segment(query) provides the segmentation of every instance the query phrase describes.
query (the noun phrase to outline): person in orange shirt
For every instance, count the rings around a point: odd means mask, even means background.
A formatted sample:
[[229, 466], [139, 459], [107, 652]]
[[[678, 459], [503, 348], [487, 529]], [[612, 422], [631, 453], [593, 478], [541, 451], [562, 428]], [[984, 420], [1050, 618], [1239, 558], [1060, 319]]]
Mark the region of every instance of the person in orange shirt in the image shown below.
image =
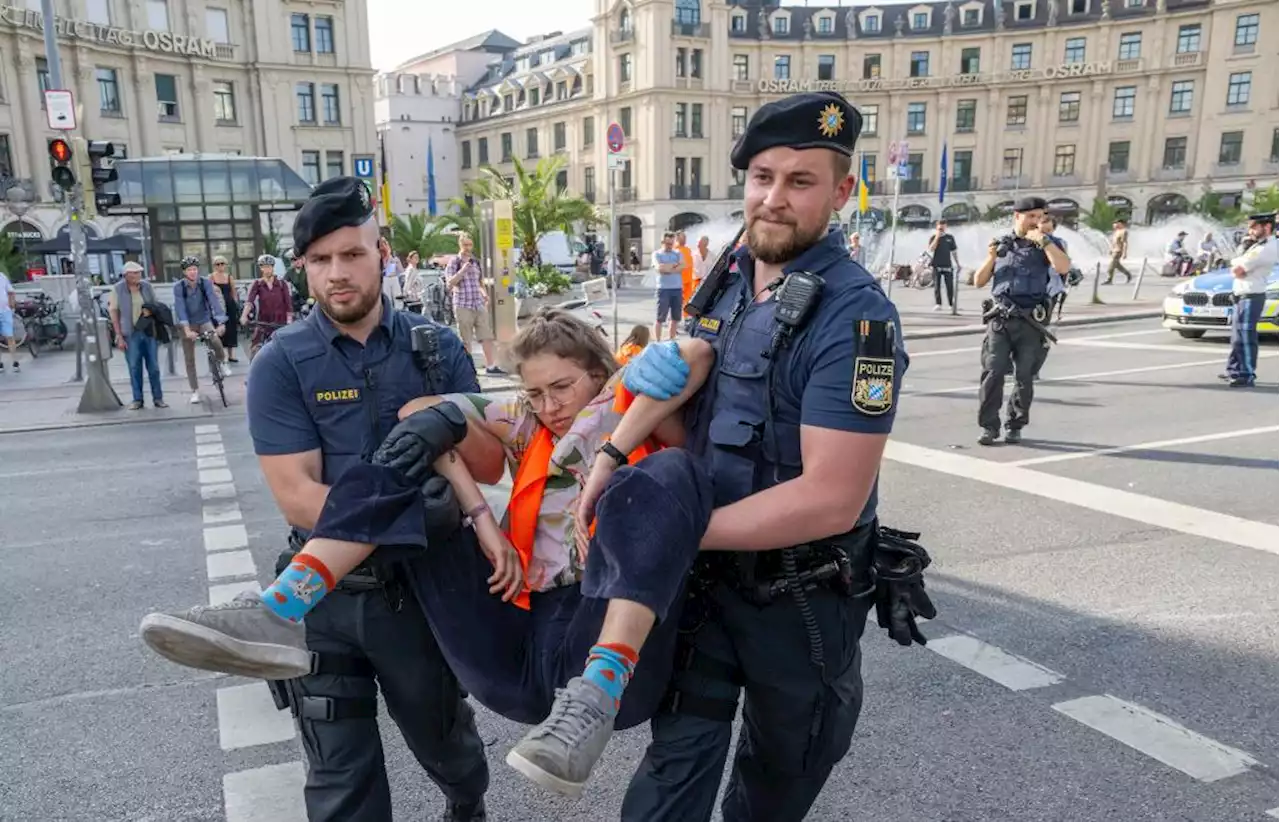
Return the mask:
[[619, 366], [625, 366], [633, 357], [637, 355], [650, 343], [650, 333], [648, 327], [644, 325], [635, 325], [629, 335], [614, 355]]
[[[678, 231], [676, 235], [676, 250], [681, 254], [682, 298], [682, 305], [687, 304], [692, 297], [695, 285], [694, 280], [694, 259], [692, 250], [687, 245], [687, 238], [684, 231]], [[689, 317], [688, 312], [683, 315]]]

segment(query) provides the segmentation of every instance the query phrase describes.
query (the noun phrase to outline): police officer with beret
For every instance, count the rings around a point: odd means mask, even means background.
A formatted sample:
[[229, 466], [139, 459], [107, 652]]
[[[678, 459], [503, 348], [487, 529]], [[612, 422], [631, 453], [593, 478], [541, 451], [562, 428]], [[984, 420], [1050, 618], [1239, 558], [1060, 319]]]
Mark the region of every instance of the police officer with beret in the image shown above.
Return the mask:
[[1259, 334], [1257, 328], [1266, 300], [1267, 280], [1278, 261], [1278, 242], [1275, 235], [1276, 213], [1250, 215], [1249, 236], [1240, 253], [1230, 264], [1234, 308], [1231, 319], [1231, 347], [1226, 369], [1220, 377], [1232, 387], [1251, 387], [1255, 384]]
[[[294, 252], [305, 263], [308, 286], [319, 307], [306, 320], [281, 329], [253, 361], [247, 383], [249, 428], [264, 476], [283, 514], [292, 527], [291, 551], [301, 547], [324, 506], [329, 485], [348, 465], [370, 457], [397, 423], [397, 412], [407, 401], [426, 394], [479, 391], [474, 367], [455, 333], [418, 315], [397, 311], [381, 293], [382, 275], [378, 250], [379, 233], [368, 188], [356, 178], [342, 176], [319, 184], [297, 215], [293, 228]], [[413, 572], [413, 554], [380, 547], [370, 560], [341, 581], [305, 620], [307, 645], [313, 653], [312, 675], [271, 684], [279, 708], [289, 707], [297, 719], [309, 765], [304, 797], [310, 822], [391, 822], [392, 810], [377, 719], [379, 689], [415, 757], [448, 798], [445, 820], [483, 819], [489, 771], [472, 712], [446, 663], [404, 575]], [[477, 436], [457, 447], [481, 449], [467, 455], [471, 466], [488, 466], [481, 481], [496, 482], [503, 468], [501, 447]], [[440, 454], [453, 445], [441, 442]]]
[[1014, 203], [1012, 233], [997, 238], [990, 243], [987, 258], [975, 273], [975, 286], [981, 288], [993, 280], [992, 299], [983, 305], [987, 330], [982, 349], [982, 369], [978, 423], [982, 430], [978, 443], [985, 446], [996, 444], [1001, 432], [1000, 408], [1003, 397], [1005, 377], [1013, 370], [1015, 389], [1007, 408], [1005, 441], [1012, 445], [1021, 441], [1021, 429], [1028, 423], [1034, 388], [1034, 376], [1045, 359], [1045, 351], [1050, 343], [1044, 332], [1051, 306], [1050, 279], [1069, 273], [1070, 262], [1063, 248], [1039, 228], [1047, 203], [1040, 197], [1023, 197]]
[[[721, 257], [690, 302], [690, 333], [713, 344], [717, 364], [688, 413], [688, 446], [712, 476], [715, 505], [682, 619], [683, 643], [665, 705], [651, 723], [653, 740], [626, 795], [621, 816], [625, 822], [696, 822], [711, 818], [741, 693], [746, 690], [742, 735], [722, 807], [725, 822], [786, 822], [804, 818], [837, 762], [847, 753], [861, 707], [860, 640], [873, 601], [900, 643], [922, 642], [912, 617], [933, 614], [918, 579], [926, 555], [905, 551], [878, 591], [872, 575], [873, 554], [877, 554], [876, 489], [880, 459], [895, 416], [898, 391], [907, 362], [897, 312], [870, 274], [849, 258], [841, 229], [828, 229], [829, 216], [847, 203], [852, 188], [851, 157], [862, 116], [836, 93], [805, 93], [759, 108], [730, 155], [733, 167], [746, 172], [745, 244]], [[623, 381], [635, 392], [663, 400], [682, 390], [688, 371], [673, 343], [652, 345], [628, 366]]]

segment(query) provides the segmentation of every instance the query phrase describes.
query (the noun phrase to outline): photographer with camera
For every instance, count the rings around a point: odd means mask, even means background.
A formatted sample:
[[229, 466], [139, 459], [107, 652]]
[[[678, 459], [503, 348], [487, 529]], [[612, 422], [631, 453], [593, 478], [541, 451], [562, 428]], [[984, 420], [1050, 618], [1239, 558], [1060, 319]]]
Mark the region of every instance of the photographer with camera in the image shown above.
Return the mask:
[[1039, 228], [1046, 206], [1045, 200], [1038, 197], [1024, 197], [1015, 202], [1013, 212], [1014, 232], [994, 239], [989, 246], [987, 257], [975, 274], [975, 286], [981, 288], [994, 279], [991, 300], [984, 302], [984, 319], [988, 325], [982, 349], [982, 371], [978, 420], [982, 433], [977, 442], [985, 446], [993, 445], [1000, 436], [1000, 411], [1006, 375], [1012, 370], [1015, 377], [1015, 390], [1008, 403], [1005, 426], [1007, 443], [1015, 444], [1021, 441], [1021, 430], [1029, 421], [1029, 410], [1033, 397], [1033, 379], [1051, 339], [1044, 326], [1049, 316], [1051, 278], [1067, 274], [1071, 263], [1062, 248]]

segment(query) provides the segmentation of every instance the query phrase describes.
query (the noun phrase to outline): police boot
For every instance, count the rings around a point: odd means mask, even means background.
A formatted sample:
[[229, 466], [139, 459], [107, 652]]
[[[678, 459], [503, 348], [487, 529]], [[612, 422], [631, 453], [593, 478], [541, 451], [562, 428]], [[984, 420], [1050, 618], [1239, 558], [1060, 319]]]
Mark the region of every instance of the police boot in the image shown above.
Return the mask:
[[1000, 433], [998, 430], [984, 429], [984, 430], [978, 439], [978, 444], [985, 446], [991, 446], [995, 444], [999, 437]]
[[1019, 429], [1009, 429], [1005, 435], [1005, 442], [1008, 444], [1019, 444], [1023, 438]]
[[449, 802], [444, 812], [437, 818], [437, 822], [486, 822], [487, 814], [483, 798], [478, 805], [464, 805], [457, 803]]

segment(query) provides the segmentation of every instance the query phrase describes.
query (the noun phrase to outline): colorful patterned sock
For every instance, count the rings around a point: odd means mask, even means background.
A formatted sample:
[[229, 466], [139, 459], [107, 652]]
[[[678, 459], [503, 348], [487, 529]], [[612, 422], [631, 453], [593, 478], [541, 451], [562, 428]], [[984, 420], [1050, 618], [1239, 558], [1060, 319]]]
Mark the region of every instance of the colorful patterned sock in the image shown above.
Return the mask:
[[335, 587], [336, 582], [331, 572], [321, 560], [311, 554], [301, 553], [296, 555], [290, 563], [270, 586], [264, 590], [260, 596], [265, 606], [279, 616], [293, 622], [299, 622], [330, 591]]
[[621, 643], [604, 643], [593, 646], [589, 653], [587, 664], [582, 678], [596, 685], [613, 698], [613, 711], [616, 716], [622, 695], [633, 673], [638, 660], [638, 653], [629, 646]]

